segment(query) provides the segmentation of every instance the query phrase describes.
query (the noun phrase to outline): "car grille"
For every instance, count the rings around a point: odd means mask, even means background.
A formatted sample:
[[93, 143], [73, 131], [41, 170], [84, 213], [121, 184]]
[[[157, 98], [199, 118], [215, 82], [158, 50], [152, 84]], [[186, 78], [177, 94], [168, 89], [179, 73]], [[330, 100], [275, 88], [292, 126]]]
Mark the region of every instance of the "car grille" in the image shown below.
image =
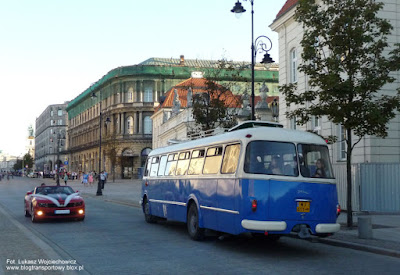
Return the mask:
[[[42, 207], [54, 208], [58, 208], [59, 206], [55, 205], [57, 204], [49, 203], [39, 203], [39, 206]], [[83, 202], [71, 202], [73, 203], [70, 203], [66, 206], [63, 207], [73, 207], [82, 206], [83, 204]]]

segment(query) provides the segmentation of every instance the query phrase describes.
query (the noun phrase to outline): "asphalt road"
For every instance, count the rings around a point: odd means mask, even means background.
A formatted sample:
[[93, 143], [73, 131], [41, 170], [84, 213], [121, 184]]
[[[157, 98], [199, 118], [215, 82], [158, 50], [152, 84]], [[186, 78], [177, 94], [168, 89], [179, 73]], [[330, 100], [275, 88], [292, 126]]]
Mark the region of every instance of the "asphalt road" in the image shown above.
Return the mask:
[[15, 178], [8, 182], [0, 181], [0, 255], [0, 266], [6, 274], [27, 274], [27, 272], [10, 272], [5, 269], [12, 265], [9, 261], [44, 259], [59, 261], [69, 261], [58, 266], [83, 269], [75, 272], [39, 271], [30, 274], [185, 274], [189, 273], [202, 274], [359, 274], [398, 274], [400, 269], [400, 259], [384, 256], [290, 238], [284, 238], [273, 244], [244, 236], [228, 237], [221, 240], [212, 234], [201, 242], [195, 242], [189, 239], [185, 225], [180, 223], [164, 222], [149, 225], [145, 222], [140, 208], [105, 201], [95, 197], [86, 197], [86, 218], [84, 222], [66, 221], [52, 221], [33, 224], [29, 218], [23, 216], [23, 200], [25, 192], [32, 189], [40, 181], [21, 178]]

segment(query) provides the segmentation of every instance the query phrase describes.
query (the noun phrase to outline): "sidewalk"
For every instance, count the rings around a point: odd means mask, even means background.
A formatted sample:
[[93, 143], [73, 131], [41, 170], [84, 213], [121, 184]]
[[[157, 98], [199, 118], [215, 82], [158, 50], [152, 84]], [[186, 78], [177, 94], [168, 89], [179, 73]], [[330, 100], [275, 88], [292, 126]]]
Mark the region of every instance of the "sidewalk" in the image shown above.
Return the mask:
[[[385, 255], [387, 255], [400, 258], [400, 215], [396, 214], [371, 214], [353, 215], [354, 227], [350, 229], [346, 227], [347, 217], [346, 213], [342, 212], [337, 221], [341, 224], [341, 230], [334, 235], [326, 238], [316, 238], [312, 240], [327, 244], [344, 247]], [[78, 179], [74, 181], [68, 181], [68, 184], [76, 190], [79, 190], [83, 196], [89, 196], [108, 201], [120, 203], [137, 207], [141, 207], [139, 203], [141, 196], [141, 180], [116, 180], [113, 184], [112, 180], [108, 180], [103, 191], [103, 196], [96, 196], [97, 186], [97, 182], [91, 187], [84, 187]], [[373, 237], [372, 239], [360, 239], [358, 236], [358, 217], [371, 217]], [[54, 180], [44, 179], [44, 182], [49, 182], [49, 184], [54, 184]], [[60, 181], [61, 186], [64, 181]]]

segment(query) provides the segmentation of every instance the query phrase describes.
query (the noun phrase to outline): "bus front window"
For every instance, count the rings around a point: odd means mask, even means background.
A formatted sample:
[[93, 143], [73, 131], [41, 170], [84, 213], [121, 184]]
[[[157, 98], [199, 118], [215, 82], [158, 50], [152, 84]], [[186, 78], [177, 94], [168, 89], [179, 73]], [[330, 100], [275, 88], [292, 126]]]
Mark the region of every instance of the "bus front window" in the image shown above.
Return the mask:
[[299, 143], [298, 147], [300, 171], [303, 177], [322, 178], [330, 178], [330, 179], [334, 178], [329, 156], [329, 154], [327, 146], [322, 145], [300, 144]]

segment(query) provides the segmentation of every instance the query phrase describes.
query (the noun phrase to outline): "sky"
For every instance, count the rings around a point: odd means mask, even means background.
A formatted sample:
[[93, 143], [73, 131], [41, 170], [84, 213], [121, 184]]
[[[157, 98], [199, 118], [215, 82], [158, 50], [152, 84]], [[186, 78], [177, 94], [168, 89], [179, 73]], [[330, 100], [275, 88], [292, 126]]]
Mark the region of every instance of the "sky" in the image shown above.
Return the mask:
[[[187, 59], [222, 59], [251, 62], [251, 2], [240, 0], [246, 11], [239, 19], [230, 11], [238, 0], [204, 0], [200, 1], [178, 0], [155, 0], [151, 1], [119, 0], [0, 0], [0, 151], [15, 156], [21, 156], [26, 153], [28, 130], [30, 124], [35, 131], [35, 121], [49, 105], [60, 104], [73, 99], [111, 70], [121, 66], [135, 65], [152, 57], [169, 58], [179, 58], [181, 54]], [[271, 57], [278, 63], [278, 35], [268, 27], [287, 0], [253, 0], [254, 8], [254, 36], [267, 35], [272, 41]], [[256, 61], [261, 61], [263, 55], [259, 54]]]

